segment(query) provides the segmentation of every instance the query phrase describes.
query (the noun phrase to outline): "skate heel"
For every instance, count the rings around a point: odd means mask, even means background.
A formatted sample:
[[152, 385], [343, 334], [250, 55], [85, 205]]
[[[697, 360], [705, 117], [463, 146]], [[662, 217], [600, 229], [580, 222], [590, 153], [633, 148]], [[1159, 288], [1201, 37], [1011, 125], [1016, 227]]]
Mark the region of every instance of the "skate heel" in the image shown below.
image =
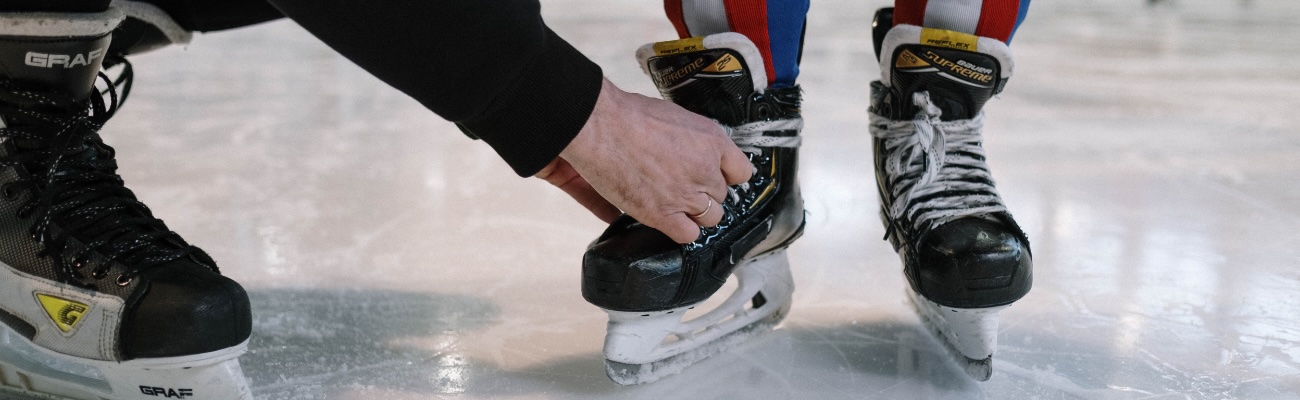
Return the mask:
[[997, 346], [997, 338], [999, 322], [998, 313], [1010, 305], [981, 308], [956, 308], [939, 305], [926, 299], [913, 291], [908, 290], [910, 302], [926, 327], [943, 345], [953, 358], [966, 361], [961, 367], [971, 377], [980, 381], [987, 381], [992, 375], [992, 356]]
[[163, 359], [142, 359], [122, 362], [87, 360], [56, 353], [34, 345], [4, 324], [0, 324], [0, 393], [17, 393], [30, 397], [81, 400], [157, 400], [161, 398], [205, 400], [251, 400], [252, 396], [241, 369], [237, 357], [246, 351], [247, 343], [232, 348], [210, 353]]
[[625, 385], [647, 383], [678, 372], [700, 360], [727, 350], [758, 334], [773, 329], [789, 311], [793, 282], [786, 253], [779, 251], [766, 256], [743, 262], [733, 273], [739, 281], [736, 290], [718, 307], [700, 316], [687, 321], [681, 321], [688, 310], [695, 308], [697, 304], [663, 311], [647, 312], [625, 312], [606, 310], [610, 317], [604, 350], [606, 356], [608, 376], [617, 383]]

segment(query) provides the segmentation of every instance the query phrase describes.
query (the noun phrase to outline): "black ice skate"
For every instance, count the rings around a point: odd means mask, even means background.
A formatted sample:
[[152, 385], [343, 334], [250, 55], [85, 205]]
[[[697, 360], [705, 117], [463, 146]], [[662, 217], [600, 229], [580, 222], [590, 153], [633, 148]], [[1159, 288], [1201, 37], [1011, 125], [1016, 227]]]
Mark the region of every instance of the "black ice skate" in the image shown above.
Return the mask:
[[888, 239], [900, 255], [910, 287], [910, 299], [925, 324], [942, 341], [969, 375], [980, 381], [990, 378], [997, 333], [997, 312], [1024, 296], [1031, 286], [1031, 257], [1028, 240], [1002, 203], [985, 162], [981, 136], [984, 103], [1001, 89], [1013, 72], [1012, 56], [1004, 42], [955, 32], [904, 25], [892, 26], [890, 8], [877, 13], [875, 25], [876, 50], [881, 62], [882, 80], [872, 83], [871, 127], [882, 216]]
[[[701, 229], [700, 238], [685, 246], [625, 215], [616, 220], [588, 249], [583, 262], [583, 295], [589, 302], [609, 312], [610, 320], [604, 348], [609, 378], [622, 385], [652, 382], [737, 344], [778, 324], [788, 311], [793, 286], [785, 250], [803, 231], [804, 211], [795, 176], [801, 126], [799, 88], [767, 89], [762, 59], [756, 47], [741, 34], [727, 33], [647, 45], [638, 50], [637, 57], [665, 98], [727, 126], [735, 143], [747, 154], [755, 170], [749, 182], [731, 187], [729, 198], [719, 203], [725, 213], [718, 227]], [[738, 279], [738, 288], [717, 308], [691, 320], [682, 322], [685, 313], [714, 294], [733, 273]]]
[[[219, 274], [212, 258], [171, 231], [140, 202], [117, 175], [113, 149], [104, 144], [97, 130], [113, 115], [130, 83], [129, 64], [114, 85], [100, 70], [106, 57], [116, 60], [117, 50], [109, 50], [112, 33], [125, 16], [117, 6], [94, 13], [0, 13], [0, 302], [0, 398], [16, 392], [23, 398], [52, 397], [82, 400], [172, 398], [226, 400], [251, 398], [236, 358], [245, 351], [252, 326], [248, 299], [241, 286]], [[142, 38], [160, 31], [137, 31], [122, 49], [145, 45]], [[157, 11], [146, 6], [133, 12]], [[106, 84], [94, 87], [100, 77]]]

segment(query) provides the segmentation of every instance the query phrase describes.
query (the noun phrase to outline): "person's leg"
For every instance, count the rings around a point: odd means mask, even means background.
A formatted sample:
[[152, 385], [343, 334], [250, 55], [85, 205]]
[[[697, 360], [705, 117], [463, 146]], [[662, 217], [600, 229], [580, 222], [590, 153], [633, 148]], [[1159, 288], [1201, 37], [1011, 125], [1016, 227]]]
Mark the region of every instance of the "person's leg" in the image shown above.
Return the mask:
[[1027, 294], [1032, 284], [1032, 263], [1028, 239], [1011, 216], [996, 189], [982, 149], [983, 105], [1002, 90], [1015, 69], [1008, 43], [1027, 9], [1028, 0], [897, 0], [897, 8], [878, 12], [874, 31], [882, 78], [872, 84], [871, 127], [882, 218], [888, 239], [900, 255], [911, 290], [911, 300], [920, 315], [972, 377], [983, 381], [991, 376], [997, 329], [996, 312]]
[[[105, 1], [43, 1], [6, 3], [0, 7], [0, 193], [0, 341], [16, 348], [0, 351], [0, 369], [21, 374], [25, 386], [11, 389], [81, 399], [122, 399], [151, 398], [155, 388], [167, 388], [167, 395], [239, 399], [250, 398], [236, 359], [246, 348], [252, 325], [247, 295], [239, 285], [220, 274], [214, 261], [202, 250], [186, 242], [143, 206], [117, 175], [113, 149], [105, 144], [97, 131], [115, 112], [121, 98], [114, 85], [104, 82], [102, 94], [94, 87], [105, 60], [116, 56], [109, 46], [127, 13]], [[129, 76], [123, 76], [122, 88], [130, 87]], [[54, 370], [48, 365], [63, 365], [65, 370]]]
[[[795, 173], [802, 121], [800, 114], [800, 88], [795, 84], [804, 19], [808, 4], [806, 0], [666, 0], [666, 11], [683, 39], [646, 45], [637, 51], [638, 60], [666, 99], [728, 127], [732, 140], [747, 154], [754, 170], [751, 179], [723, 194], [700, 194], [700, 216], [722, 214], [719, 226], [702, 230], [696, 242], [682, 245], [624, 215], [615, 221], [588, 250], [584, 258], [583, 298], [611, 314], [605, 349], [609, 377], [621, 384], [652, 382], [774, 326], [787, 314], [793, 287], [785, 250], [802, 232], [805, 214]], [[684, 313], [714, 295], [732, 274], [741, 282], [740, 287], [715, 309], [692, 321], [681, 321]], [[664, 346], [665, 330], [680, 333], [675, 342]]]

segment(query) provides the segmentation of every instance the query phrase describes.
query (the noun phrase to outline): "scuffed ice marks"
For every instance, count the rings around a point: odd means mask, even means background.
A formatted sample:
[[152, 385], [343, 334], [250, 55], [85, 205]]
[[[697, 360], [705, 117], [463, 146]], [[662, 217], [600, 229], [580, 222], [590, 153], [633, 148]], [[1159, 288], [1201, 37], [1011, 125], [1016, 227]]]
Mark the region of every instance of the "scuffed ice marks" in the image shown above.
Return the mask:
[[270, 399], [324, 399], [341, 392], [383, 393], [388, 392], [460, 393], [464, 391], [469, 368], [466, 358], [458, 352], [458, 337], [492, 324], [499, 319], [501, 311], [496, 304], [484, 299], [470, 296], [376, 290], [328, 289], [265, 289], [249, 291], [255, 314], [250, 350], [241, 360], [256, 396]]

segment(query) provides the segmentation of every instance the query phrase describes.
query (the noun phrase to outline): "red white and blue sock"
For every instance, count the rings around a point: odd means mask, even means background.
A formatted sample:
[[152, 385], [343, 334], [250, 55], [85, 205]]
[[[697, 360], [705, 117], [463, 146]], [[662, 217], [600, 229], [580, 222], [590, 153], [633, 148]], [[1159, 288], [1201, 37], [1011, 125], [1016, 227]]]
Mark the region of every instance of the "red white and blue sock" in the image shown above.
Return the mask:
[[809, 6], [809, 0], [664, 0], [665, 11], [681, 38], [707, 35], [725, 32], [736, 32], [744, 35], [754, 43], [763, 57], [770, 87], [779, 88], [793, 85], [799, 73], [799, 62], [806, 16]]

